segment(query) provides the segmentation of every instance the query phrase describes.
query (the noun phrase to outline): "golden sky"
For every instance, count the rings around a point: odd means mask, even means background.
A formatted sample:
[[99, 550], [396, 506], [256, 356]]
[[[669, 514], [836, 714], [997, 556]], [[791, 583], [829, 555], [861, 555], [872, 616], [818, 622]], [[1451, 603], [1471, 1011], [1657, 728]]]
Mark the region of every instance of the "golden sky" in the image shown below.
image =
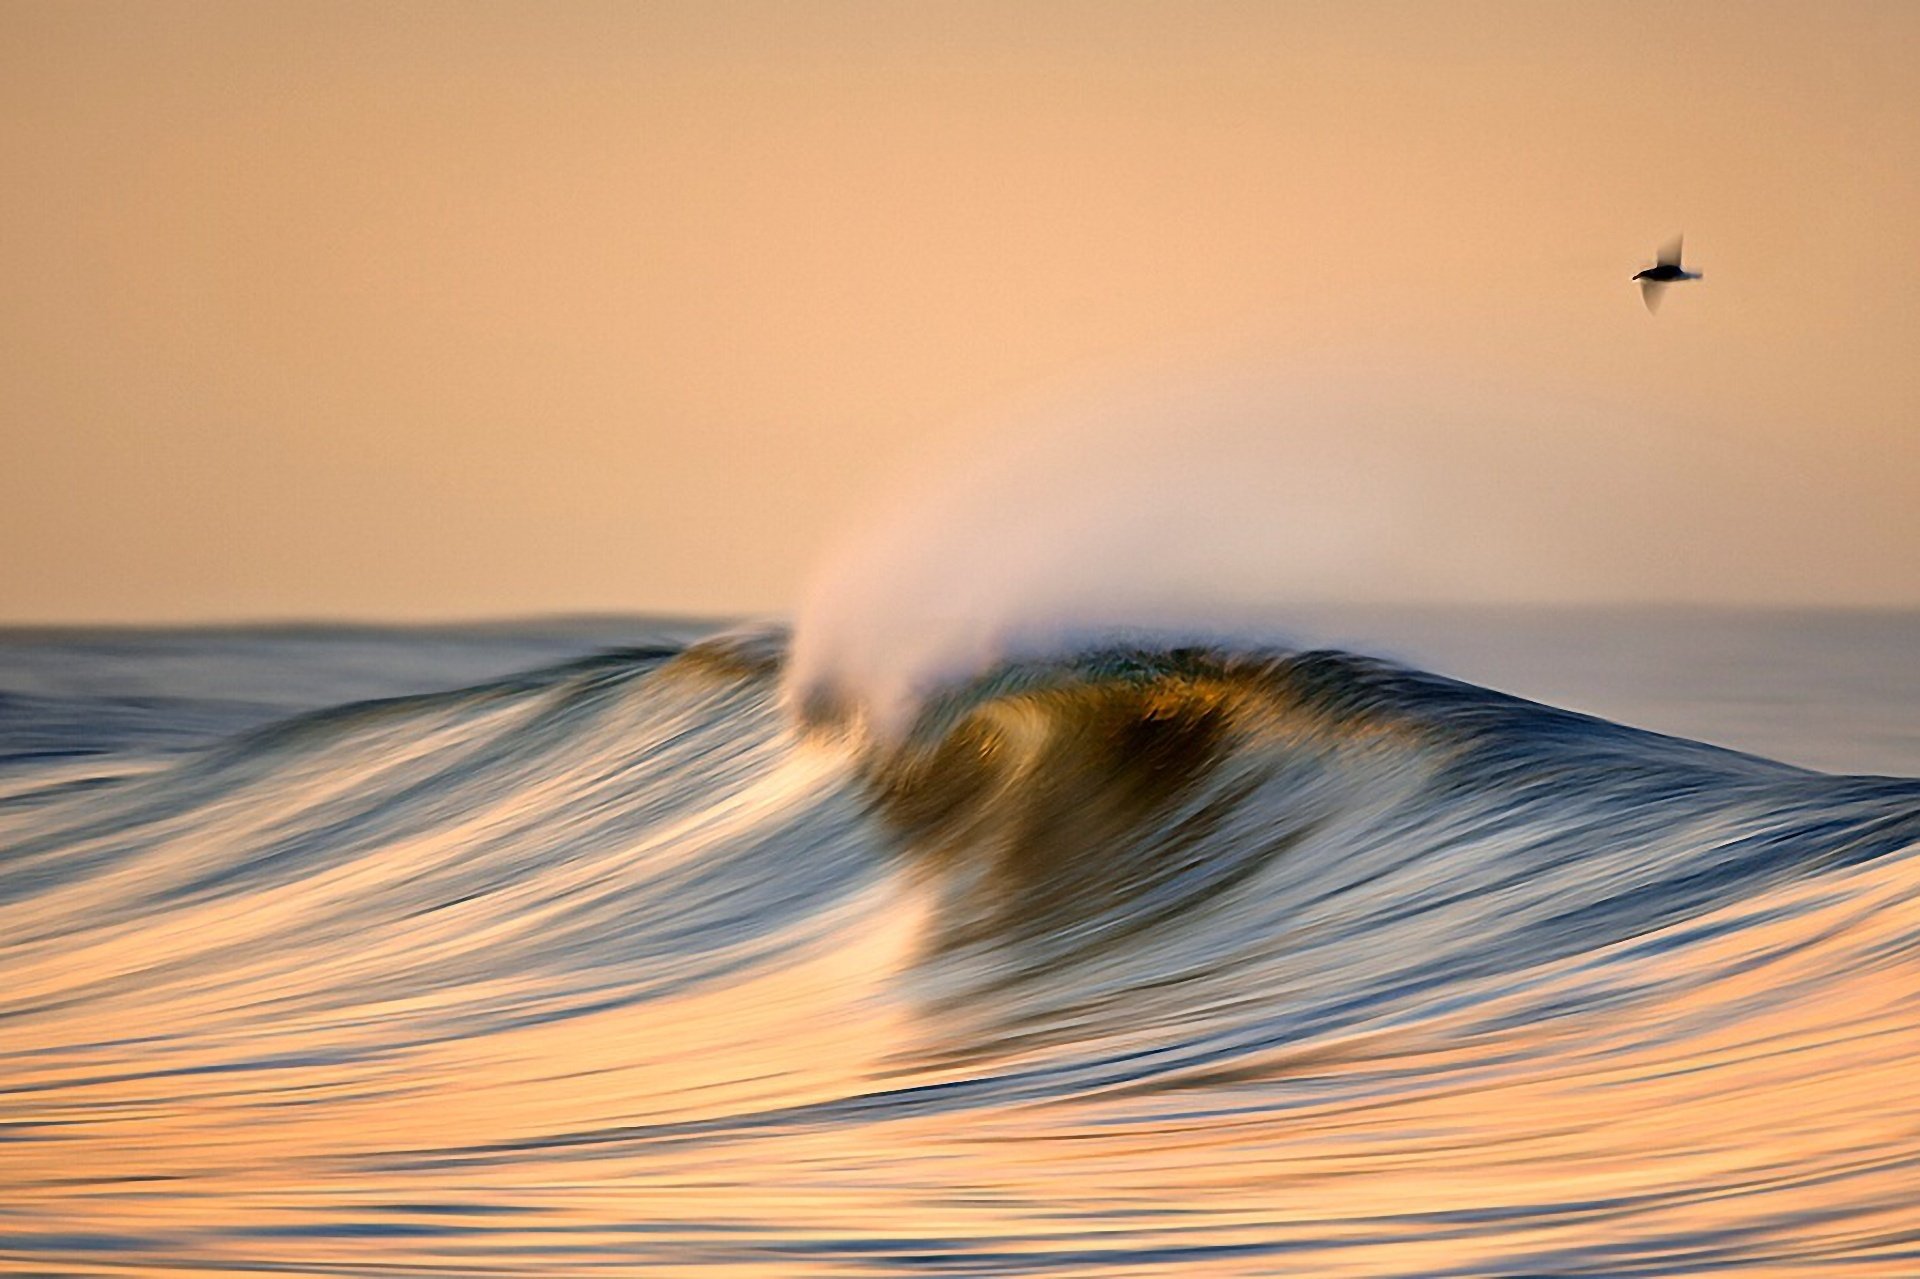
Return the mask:
[[[1447, 369], [1453, 403], [1520, 382], [1628, 417], [1657, 417], [1750, 479], [1725, 491], [1700, 468], [1674, 538], [1752, 528], [1745, 565], [1661, 577], [1663, 597], [1920, 606], [1920, 7], [1908, 4], [884, 3], [0, 3], [0, 621], [462, 616], [584, 610], [755, 611], [788, 607], [834, 524], [872, 503], [907, 460], [1035, 391], [1215, 359], [1296, 374], [1330, 358]], [[1554, 596], [1629, 598], [1646, 539], [1598, 540]], [[1628, 278], [1677, 230], [1705, 275], [1649, 318]]]

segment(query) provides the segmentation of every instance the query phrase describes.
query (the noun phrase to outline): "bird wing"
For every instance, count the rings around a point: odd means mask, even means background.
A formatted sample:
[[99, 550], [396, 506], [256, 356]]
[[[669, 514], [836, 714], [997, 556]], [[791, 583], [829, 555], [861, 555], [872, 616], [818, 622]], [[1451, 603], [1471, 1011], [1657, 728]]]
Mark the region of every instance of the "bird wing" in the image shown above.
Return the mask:
[[1657, 261], [1659, 266], [1672, 266], [1678, 268], [1681, 263], [1683, 235], [1676, 235], [1673, 239], [1661, 248]]
[[1650, 314], [1656, 314], [1665, 289], [1665, 284], [1659, 281], [1642, 279], [1640, 283], [1643, 301]]

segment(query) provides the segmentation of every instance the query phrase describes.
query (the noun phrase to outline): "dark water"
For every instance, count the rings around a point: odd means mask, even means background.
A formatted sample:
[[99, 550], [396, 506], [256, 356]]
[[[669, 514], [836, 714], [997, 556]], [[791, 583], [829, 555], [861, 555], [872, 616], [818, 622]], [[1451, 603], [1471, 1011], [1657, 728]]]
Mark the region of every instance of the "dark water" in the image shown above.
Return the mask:
[[[1088, 647], [993, 669], [931, 701], [902, 742], [869, 741], [821, 708], [799, 723], [781, 698], [778, 634], [708, 639], [644, 623], [435, 631], [15, 634], [0, 655], [0, 1272], [27, 1274], [1431, 1275], [1920, 1274], [1920, 782], [1920, 619], [1888, 615], [1466, 614], [1427, 615], [1375, 648], [1474, 683], [1334, 650]], [[1321, 623], [1379, 636], [1379, 616]]]

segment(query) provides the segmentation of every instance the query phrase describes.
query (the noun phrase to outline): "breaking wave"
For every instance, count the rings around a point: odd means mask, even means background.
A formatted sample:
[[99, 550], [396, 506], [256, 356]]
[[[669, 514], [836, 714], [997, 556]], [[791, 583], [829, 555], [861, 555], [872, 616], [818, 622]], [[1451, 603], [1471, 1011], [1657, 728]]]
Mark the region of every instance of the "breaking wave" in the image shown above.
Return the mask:
[[602, 656], [450, 693], [339, 706], [138, 770], [57, 762], [8, 774], [0, 815], [0, 1270], [19, 1272], [734, 1273], [1616, 1275], [1736, 1272], [1902, 1274], [1920, 1269], [1920, 782], [1826, 775], [1578, 715], [1345, 652], [1094, 644], [1010, 662], [932, 691], [903, 732], [873, 736], [832, 696], [783, 702], [784, 635], [766, 631]]

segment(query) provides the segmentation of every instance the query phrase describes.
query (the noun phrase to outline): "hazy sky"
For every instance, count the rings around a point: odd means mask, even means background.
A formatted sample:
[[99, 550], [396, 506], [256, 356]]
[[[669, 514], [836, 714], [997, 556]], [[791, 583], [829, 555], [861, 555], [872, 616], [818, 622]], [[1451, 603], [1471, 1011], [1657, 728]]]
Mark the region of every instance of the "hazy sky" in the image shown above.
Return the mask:
[[[295, 616], [426, 617], [584, 610], [766, 610], [790, 605], [832, 525], [874, 501], [906, 459], [1037, 393], [1218, 360], [1294, 376], [1332, 358], [1449, 370], [1435, 396], [1498, 399], [1519, 381], [1621, 419], [1657, 418], [1746, 479], [1724, 490], [1696, 463], [1676, 539], [1751, 526], [1749, 563], [1660, 577], [1659, 597], [1920, 605], [1920, 4], [993, 3], [989, 4], [0, 3], [0, 620], [148, 620]], [[1630, 597], [1646, 539], [1601, 539], [1554, 596]], [[1648, 317], [1628, 277], [1680, 229], [1705, 277]], [[1502, 480], [1525, 488], [1557, 464], [1549, 446]]]

